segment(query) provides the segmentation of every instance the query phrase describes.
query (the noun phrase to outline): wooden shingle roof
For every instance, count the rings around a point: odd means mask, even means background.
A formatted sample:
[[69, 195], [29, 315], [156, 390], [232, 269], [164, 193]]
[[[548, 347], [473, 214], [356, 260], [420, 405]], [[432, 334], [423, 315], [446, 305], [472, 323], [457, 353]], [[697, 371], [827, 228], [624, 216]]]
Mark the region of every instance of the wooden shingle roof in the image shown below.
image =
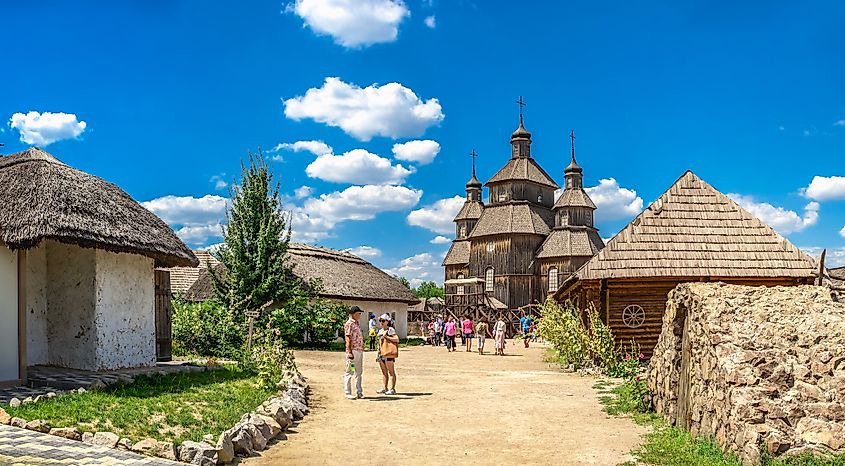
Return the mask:
[[545, 236], [550, 233], [550, 225], [554, 225], [553, 214], [550, 210], [539, 207], [524, 201], [513, 201], [509, 203], [485, 207], [480, 218], [470, 234], [471, 238], [490, 235], [507, 234], [533, 234]]
[[469, 263], [470, 255], [470, 241], [465, 239], [463, 240], [454, 240], [442, 264], [443, 266], [454, 265], [464, 265]]
[[170, 279], [171, 293], [185, 293], [193, 284], [198, 278], [200, 273], [200, 269], [205, 269], [209, 263], [213, 267], [217, 265], [219, 261], [207, 251], [203, 250], [192, 251], [199, 261], [198, 267], [175, 267], [166, 269], [170, 274]]
[[595, 229], [586, 227], [571, 227], [564, 229], [553, 229], [538, 250], [536, 256], [538, 259], [560, 257], [591, 257], [603, 248], [604, 244], [598, 233]]
[[470, 219], [468, 220], [476, 219], [480, 218], [484, 207], [480, 202], [470, 201], [466, 201], [463, 205], [456, 216], [453, 221], [463, 220]]
[[509, 160], [504, 167], [488, 180], [485, 186], [490, 186], [497, 183], [509, 181], [527, 181], [555, 189], [559, 187], [552, 179], [532, 157], [517, 157]]
[[576, 207], [587, 207], [595, 210], [596, 206], [585, 191], [581, 188], [568, 188], [563, 191], [553, 207], [558, 208], [571, 206]]
[[813, 277], [816, 266], [813, 259], [729, 198], [702, 180], [690, 171], [686, 171], [670, 188], [607, 243], [605, 247], [565, 282], [562, 289], [577, 280], [591, 280], [609, 278], [681, 277]]

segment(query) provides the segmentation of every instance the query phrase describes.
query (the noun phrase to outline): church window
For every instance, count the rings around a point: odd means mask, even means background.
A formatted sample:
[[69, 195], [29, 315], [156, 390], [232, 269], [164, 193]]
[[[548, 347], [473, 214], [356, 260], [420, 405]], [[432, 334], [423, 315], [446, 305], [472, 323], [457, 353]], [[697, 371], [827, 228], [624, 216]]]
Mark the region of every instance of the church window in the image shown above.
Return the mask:
[[549, 292], [557, 291], [558, 285], [558, 271], [556, 267], [551, 267], [548, 272]]
[[486, 245], [486, 249], [488, 253], [493, 253], [495, 249], [494, 243], [492, 242], [488, 242]]
[[[465, 294], [464, 293], [464, 286], [462, 285], [458, 285], [457, 288], [456, 294], [461, 295]], [[459, 273], [456, 278], [460, 279], [464, 279], [465, 277], [463, 273]]]
[[508, 195], [506, 191], [503, 190], [499, 192], [498, 199], [499, 202], [506, 202], [508, 199]]
[[566, 182], [567, 188], [571, 188], [573, 187], [572, 178], [570, 177], [569, 176], [566, 180]]
[[591, 225], [592, 223], [592, 212], [588, 210], [585, 215], [587, 225]]
[[467, 229], [466, 225], [461, 225], [460, 228], [459, 236], [462, 238], [466, 236], [467, 234]]
[[485, 272], [485, 292], [492, 292], [494, 289], [494, 270], [492, 267], [488, 267]]
[[541, 204], [543, 201], [543, 197], [541, 193], [539, 196], [538, 194], [537, 202]]
[[567, 226], [569, 223], [569, 217], [568, 212], [561, 211], [560, 216], [560, 225], [563, 226]]

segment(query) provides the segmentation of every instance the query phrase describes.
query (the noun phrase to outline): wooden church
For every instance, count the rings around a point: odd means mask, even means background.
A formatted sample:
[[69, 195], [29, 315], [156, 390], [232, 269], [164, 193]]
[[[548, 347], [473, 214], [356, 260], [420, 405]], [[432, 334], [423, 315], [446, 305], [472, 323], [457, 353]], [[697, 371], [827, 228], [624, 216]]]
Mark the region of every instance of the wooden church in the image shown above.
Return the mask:
[[504, 166], [487, 181], [488, 195], [486, 204], [482, 199], [482, 184], [475, 176], [474, 151], [472, 176], [466, 185], [466, 201], [455, 218], [456, 237], [444, 260], [446, 306], [454, 315], [477, 314], [479, 307], [516, 311], [527, 305], [543, 302], [550, 293], [554, 293], [562, 281], [605, 246], [592, 222], [596, 207], [583, 188], [583, 170], [575, 161], [574, 134], [571, 134], [571, 160], [564, 173], [565, 186], [556, 202], [555, 193], [559, 186], [531, 155], [532, 134], [525, 128], [521, 112], [519, 125], [510, 138], [511, 154]]

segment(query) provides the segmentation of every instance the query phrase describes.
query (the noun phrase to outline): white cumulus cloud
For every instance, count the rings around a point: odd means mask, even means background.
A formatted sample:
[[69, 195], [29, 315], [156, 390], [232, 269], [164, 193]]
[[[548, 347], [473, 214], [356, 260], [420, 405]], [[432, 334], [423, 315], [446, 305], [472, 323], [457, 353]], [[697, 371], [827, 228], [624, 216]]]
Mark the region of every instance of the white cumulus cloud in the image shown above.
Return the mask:
[[[839, 248], [828, 248], [825, 257], [825, 268], [845, 267], [845, 247], [841, 247]], [[808, 247], [799, 247], [802, 251], [818, 260], [820, 258], [821, 252], [826, 248], [814, 246]]]
[[291, 216], [291, 225], [294, 237], [297, 241], [312, 242], [332, 236], [332, 229], [341, 222], [371, 220], [381, 213], [392, 211], [403, 211], [416, 206], [422, 195], [422, 191], [400, 186], [378, 185], [368, 185], [366, 186], [351, 186], [342, 191], [323, 194], [316, 198], [307, 198], [301, 206], [285, 206]]
[[408, 279], [412, 287], [416, 287], [425, 281], [434, 281], [441, 286], [444, 276], [443, 269], [441, 265], [441, 261], [437, 259], [430, 253], [424, 252], [403, 259], [393, 267], [389, 268], [383, 269], [387, 274], [401, 276]]
[[455, 228], [453, 220], [462, 206], [465, 200], [463, 196], [453, 196], [455, 197], [442, 199], [409, 213], [407, 219], [409, 224], [421, 227], [440, 234], [448, 234], [453, 233]]
[[297, 141], [293, 143], [282, 143], [278, 144], [269, 151], [273, 153], [283, 151], [283, 150], [297, 152], [305, 151], [310, 152], [315, 155], [320, 155], [333, 152], [333, 148], [322, 141], [318, 140], [305, 140], [303, 141]]
[[728, 196], [749, 212], [781, 234], [786, 235], [795, 232], [801, 231], [808, 227], [816, 224], [818, 220], [820, 206], [818, 202], [809, 202], [804, 208], [803, 216], [794, 211], [790, 210], [764, 202], [757, 202], [753, 196], [745, 195], [734, 193], [729, 193]]
[[414, 140], [403, 143], [393, 145], [392, 150], [396, 159], [406, 161], [418, 163], [421, 165], [430, 164], [440, 152], [441, 147], [438, 142], [431, 140]]
[[216, 190], [220, 190], [225, 189], [228, 185], [224, 178], [226, 174], [222, 173], [223, 174], [212, 176], [209, 180], [209, 182], [213, 183]]
[[228, 200], [223, 197], [215, 195], [206, 195], [202, 197], [180, 196], [169, 195], [140, 203], [146, 208], [161, 218], [173, 228], [178, 236], [187, 244], [192, 247], [204, 246], [210, 239], [222, 239], [222, 232], [221, 225], [224, 221]]
[[[639, 214], [643, 208], [643, 201], [634, 190], [621, 187], [614, 178], [600, 179], [598, 186], [584, 188], [597, 207], [596, 218], [604, 221], [630, 218]], [[556, 192], [556, 197], [560, 195]]]
[[363, 245], [353, 248], [345, 249], [345, 251], [360, 257], [365, 258], [370, 258], [379, 257], [382, 255], [382, 251], [377, 248], [369, 246]]
[[14, 113], [8, 123], [10, 127], [19, 131], [21, 141], [27, 144], [43, 146], [62, 140], [76, 138], [84, 132], [87, 127], [86, 121], [79, 121], [75, 114], [31, 111], [27, 113]]
[[328, 154], [320, 155], [310, 164], [306, 168], [306, 173], [309, 177], [339, 183], [384, 185], [389, 184], [400, 184], [415, 170], [406, 168], [400, 164], [394, 165], [387, 159], [371, 153], [363, 149], [355, 149], [340, 155]]
[[338, 77], [327, 77], [322, 87], [309, 89], [304, 95], [284, 100], [286, 117], [295, 120], [310, 119], [334, 127], [338, 127], [351, 136], [363, 141], [369, 141], [375, 135], [393, 138], [420, 136], [429, 127], [440, 123], [445, 117], [438, 99], [433, 98], [423, 101], [410, 89], [396, 82], [380, 85], [374, 84], [364, 88], [344, 82]]
[[436, 19], [434, 15], [430, 15], [432, 16], [429, 16], [424, 19], [424, 23], [427, 27], [432, 28], [432, 29], [436, 27]]
[[832, 176], [828, 177], [818, 176], [815, 175], [808, 187], [801, 189], [801, 194], [811, 199], [818, 201], [838, 200], [845, 199], [845, 177], [841, 176]]
[[448, 244], [452, 242], [452, 240], [451, 239], [441, 235], [436, 236], [436, 237], [429, 241], [432, 244]]
[[302, 199], [310, 196], [313, 192], [313, 188], [312, 188], [308, 186], [301, 186], [294, 191], [295, 198], [298, 199]]
[[397, 39], [399, 24], [411, 13], [402, 0], [298, 0], [293, 4], [288, 6], [287, 11], [291, 11], [304, 20], [305, 25], [319, 35], [330, 35], [337, 44], [349, 48], [357, 48], [379, 43], [393, 42]]

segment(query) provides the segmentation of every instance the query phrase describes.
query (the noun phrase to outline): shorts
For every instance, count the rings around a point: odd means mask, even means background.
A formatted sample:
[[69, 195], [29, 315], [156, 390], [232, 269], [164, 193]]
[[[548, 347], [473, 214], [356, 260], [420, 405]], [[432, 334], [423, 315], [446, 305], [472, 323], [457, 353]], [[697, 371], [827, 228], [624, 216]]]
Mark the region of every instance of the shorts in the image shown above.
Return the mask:
[[380, 355], [377, 355], [376, 361], [379, 362], [395, 362], [395, 358], [384, 358]]
[[470, 339], [473, 338], [473, 334], [471, 333], [464, 333], [464, 338]]

